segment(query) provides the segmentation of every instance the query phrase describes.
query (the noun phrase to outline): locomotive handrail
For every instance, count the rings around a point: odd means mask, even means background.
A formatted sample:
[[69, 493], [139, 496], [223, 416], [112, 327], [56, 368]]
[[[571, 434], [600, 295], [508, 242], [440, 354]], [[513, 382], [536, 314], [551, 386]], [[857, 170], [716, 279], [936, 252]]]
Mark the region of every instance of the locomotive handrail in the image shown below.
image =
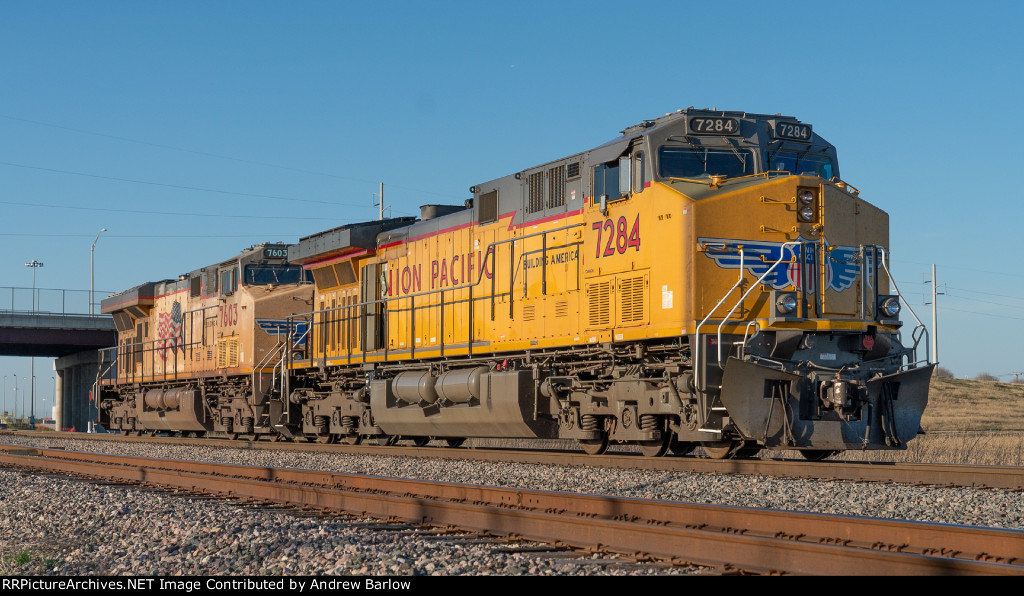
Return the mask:
[[837, 187], [846, 191], [854, 196], [859, 196], [860, 192], [857, 188], [850, 184], [836, 177], [833, 178], [828, 181], [830, 182], [837, 186]]
[[699, 179], [679, 177], [668, 177], [668, 181], [680, 181], [701, 184], [706, 184], [712, 188], [718, 188], [726, 182], [730, 182], [746, 178], [751, 178], [764, 176], [766, 180], [771, 178], [772, 175], [781, 176], [790, 176], [795, 174], [791, 172], [783, 170], [770, 170], [762, 172], [740, 176], [732, 177], [727, 177], [718, 175], [710, 176], [706, 179]]
[[91, 399], [94, 403], [96, 408], [96, 420], [92, 422], [99, 424], [99, 413], [101, 401], [100, 398], [100, 384], [103, 379], [117, 363], [117, 353], [104, 370], [103, 367], [106, 361], [104, 352], [110, 349], [104, 349], [98, 350], [100, 360], [97, 366], [97, 371], [95, 379], [91, 389]]
[[[257, 384], [256, 380], [257, 372], [262, 371], [265, 367], [282, 349], [287, 344], [279, 340], [268, 352], [266, 356], [254, 366], [252, 373], [252, 387], [257, 390]], [[273, 387], [273, 383], [274, 375], [276, 372], [277, 365], [275, 364], [271, 371], [272, 381], [271, 390]], [[262, 377], [258, 388], [262, 391]]]
[[[697, 391], [706, 396], [706, 378], [701, 373], [705, 368], [701, 361], [701, 347], [702, 343], [700, 329], [735, 289], [742, 284], [744, 276], [744, 254], [742, 245], [738, 245], [739, 257], [739, 279], [711, 310], [705, 318], [698, 324], [694, 334], [695, 335], [694, 348], [694, 384]], [[707, 419], [706, 399], [699, 404], [700, 408], [700, 414], [702, 422]]]
[[[740, 298], [719, 324], [717, 331], [717, 346], [719, 367], [724, 370], [724, 365], [722, 364], [721, 345], [722, 328], [747, 296], [781, 263], [785, 257], [785, 247], [788, 245], [798, 245], [802, 246], [803, 242], [794, 241], [780, 244], [780, 258], [760, 276]], [[742, 260], [741, 263], [741, 277], [740, 281], [742, 281]], [[726, 298], [732, 293], [731, 289]]]
[[[282, 400], [287, 401], [290, 395], [290, 381], [291, 377], [288, 373], [294, 360], [294, 356], [295, 346], [310, 334], [313, 326], [313, 319], [312, 314], [308, 314], [308, 322], [306, 328], [297, 339], [293, 337], [298, 326], [292, 324], [293, 317], [298, 316], [306, 317], [307, 315], [292, 315], [286, 318], [288, 326], [283, 343], [289, 347], [282, 353], [280, 362], [281, 376], [281, 396]], [[289, 418], [289, 409], [285, 408], [283, 415], [284, 418]], [[307, 339], [307, 348], [311, 342]], [[305, 355], [310, 356], [308, 350]]]
[[[167, 355], [162, 358], [164, 362], [164, 370], [161, 376], [163, 380], [176, 379], [189, 373], [180, 370], [182, 364], [188, 362], [189, 358], [183, 357], [179, 358], [178, 352], [193, 349], [198, 345], [205, 345], [205, 339], [198, 341], [186, 341], [186, 325], [182, 324], [181, 328], [177, 335], [142, 341], [136, 341], [106, 348], [100, 349], [101, 353], [112, 353], [115, 363], [122, 355], [126, 360], [126, 370], [118, 370], [117, 377], [134, 382], [135, 380], [144, 381], [149, 376], [157, 380], [156, 361], [158, 353], [170, 351], [174, 356], [169, 365]], [[136, 364], [141, 364], [143, 370], [139, 373], [136, 372]], [[189, 311], [182, 314], [190, 314], [197, 311]]]
[[[581, 244], [577, 242], [570, 242], [561, 246], [547, 247], [546, 235], [584, 226], [582, 222], [562, 226], [502, 240], [493, 241], [488, 244], [484, 253], [484, 259], [490, 259], [492, 272], [491, 279], [491, 296], [472, 298], [472, 289], [483, 283], [486, 267], [481, 267], [474, 282], [451, 287], [427, 290], [399, 296], [391, 296], [344, 305], [312, 310], [307, 312], [289, 315], [285, 318], [290, 322], [299, 317], [309, 317], [310, 324], [306, 332], [312, 337], [312, 329], [316, 324], [315, 319], [316, 315], [323, 315], [343, 309], [355, 309], [357, 314], [345, 316], [337, 321], [359, 320], [363, 315], [358, 313], [363, 309], [381, 304], [386, 304], [409, 299], [412, 305], [409, 310], [414, 312], [418, 308], [433, 308], [439, 305], [415, 306], [415, 299], [422, 296], [439, 295], [443, 298], [444, 293], [466, 290], [470, 291], [470, 298], [453, 302], [448, 304], [468, 301], [470, 310], [469, 320], [471, 325], [474, 319], [472, 310], [474, 302], [481, 299], [490, 298], [492, 303], [491, 314], [493, 320], [495, 309], [494, 299], [500, 296], [509, 296], [511, 314], [513, 288], [516, 266], [510, 264], [515, 262], [514, 243], [539, 236], [546, 237], [540, 252], [545, 253], [556, 248]], [[498, 293], [496, 289], [496, 269], [497, 247], [503, 244], [508, 244], [512, 247], [510, 253], [509, 292]], [[364, 342], [360, 341], [361, 351], [365, 359], [367, 351]], [[288, 369], [292, 365], [291, 350], [288, 350]], [[295, 326], [289, 323], [289, 337], [291, 337]], [[470, 333], [469, 344], [471, 351], [473, 340], [472, 333]], [[415, 352], [415, 342], [412, 341], [409, 349]], [[442, 333], [440, 350], [444, 350], [444, 342]], [[405, 309], [400, 309], [392, 312], [400, 312]], [[388, 350], [385, 344], [385, 355]]]
[[[888, 251], [883, 247], [877, 247], [881, 249], [881, 264], [886, 273], [893, 288], [900, 299], [906, 306], [908, 310], [917, 323], [917, 325], [911, 335], [914, 340], [913, 350], [915, 361], [917, 357], [917, 349], [921, 339], [930, 337], [927, 328], [917, 316], [908, 302], [899, 290], [894, 278], [889, 269], [887, 263]], [[930, 353], [929, 342], [925, 342], [925, 362], [930, 362]]]
[[[706, 324], [719, 308], [743, 282], [743, 277], [746, 271], [743, 265], [743, 245], [736, 245], [739, 252], [739, 278], [733, 286], [725, 294], [697, 326], [693, 333], [694, 338], [694, 386], [701, 394], [707, 394], [706, 378], [700, 374], [706, 367], [701, 366], [700, 355], [702, 344], [700, 338], [700, 329]], [[786, 242], [779, 245], [779, 258], [758, 279], [739, 299], [722, 321], [718, 328], [718, 353], [719, 367], [722, 367], [722, 330], [729, 318], [743, 300], [747, 296], [780, 264], [785, 257], [784, 246], [789, 245], [804, 245], [800, 242]], [[701, 405], [701, 417], [707, 419], [706, 405]]]
[[755, 334], [760, 331], [761, 322], [757, 320], [752, 321], [748, 322], [744, 329], [744, 334], [742, 342], [740, 345], [739, 355], [741, 358], [744, 356], [746, 343], [747, 342], [751, 327], [755, 327]]

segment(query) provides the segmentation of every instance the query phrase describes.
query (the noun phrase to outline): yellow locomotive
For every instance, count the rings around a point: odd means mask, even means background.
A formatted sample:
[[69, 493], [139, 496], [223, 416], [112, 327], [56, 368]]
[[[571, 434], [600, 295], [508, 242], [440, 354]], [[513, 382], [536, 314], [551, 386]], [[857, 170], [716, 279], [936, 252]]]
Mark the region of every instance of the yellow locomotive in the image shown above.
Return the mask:
[[[888, 276], [888, 216], [840, 179], [835, 148], [794, 117], [687, 109], [636, 125], [603, 146], [475, 186], [465, 206], [425, 206], [418, 220], [396, 219], [346, 226], [306, 237], [288, 248], [288, 262], [313, 273], [312, 306], [280, 320], [276, 346], [253, 350], [268, 356], [251, 362], [250, 383], [235, 383], [238, 403], [263, 403], [265, 415], [241, 432], [345, 442], [443, 439], [454, 445], [469, 437], [559, 438], [576, 440], [589, 453], [601, 453], [612, 443], [637, 445], [645, 454], [686, 453], [699, 444], [713, 457], [743, 457], [765, 447], [799, 450], [813, 460], [844, 449], [901, 449], [918, 432], [933, 366], [916, 359], [917, 332], [908, 347], [901, 336], [900, 303]], [[150, 382], [117, 392], [122, 404], [130, 394], [143, 402]], [[175, 384], [164, 382], [148, 390], [175, 391]], [[215, 403], [198, 397], [195, 409]]]
[[250, 248], [234, 258], [192, 272], [177, 279], [149, 282], [102, 300], [100, 312], [112, 315], [119, 335], [118, 347], [102, 351], [101, 367], [109, 370], [101, 384], [100, 403], [101, 422], [111, 429], [127, 433], [174, 431], [201, 435], [213, 430], [236, 436], [243, 433], [269, 432], [269, 409], [275, 378], [269, 365], [279, 360], [283, 320], [297, 310], [295, 305], [308, 306], [312, 289], [302, 268], [287, 263], [287, 244], [264, 244]]

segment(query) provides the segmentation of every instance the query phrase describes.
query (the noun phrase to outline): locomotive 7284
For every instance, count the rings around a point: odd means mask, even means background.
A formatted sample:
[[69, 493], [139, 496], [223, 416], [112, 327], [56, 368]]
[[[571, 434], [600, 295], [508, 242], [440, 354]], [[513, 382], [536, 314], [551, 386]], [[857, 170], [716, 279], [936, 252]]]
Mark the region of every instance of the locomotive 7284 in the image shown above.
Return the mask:
[[[258, 247], [216, 270], [237, 271], [241, 334], [195, 323], [161, 327], [176, 316], [168, 297], [191, 287], [204, 302], [188, 306], [191, 316], [233, 304], [232, 298], [210, 292], [204, 270], [153, 293], [151, 309], [114, 295], [103, 306], [121, 320], [120, 367], [102, 384], [101, 409], [108, 424], [124, 431], [210, 431], [349, 442], [441, 439], [454, 446], [469, 437], [575, 439], [587, 453], [602, 453], [612, 443], [637, 445], [647, 455], [688, 452], [699, 445], [712, 457], [744, 457], [766, 448], [798, 450], [813, 460], [845, 449], [902, 449], [919, 430], [933, 366], [915, 357], [921, 329], [904, 345], [900, 306], [888, 272], [888, 216], [841, 179], [835, 148], [793, 117], [688, 109], [633, 126], [605, 145], [472, 187], [466, 205], [422, 207], [420, 219], [388, 219], [327, 230], [288, 246]], [[312, 273], [312, 285], [299, 276], [259, 286], [244, 275], [246, 258], [279, 250], [278, 268]], [[144, 366], [146, 350], [167, 353], [169, 343], [192, 357]], [[214, 360], [211, 354], [232, 353], [222, 342], [238, 342], [239, 360]], [[203, 346], [211, 356], [203, 361], [186, 347]]]

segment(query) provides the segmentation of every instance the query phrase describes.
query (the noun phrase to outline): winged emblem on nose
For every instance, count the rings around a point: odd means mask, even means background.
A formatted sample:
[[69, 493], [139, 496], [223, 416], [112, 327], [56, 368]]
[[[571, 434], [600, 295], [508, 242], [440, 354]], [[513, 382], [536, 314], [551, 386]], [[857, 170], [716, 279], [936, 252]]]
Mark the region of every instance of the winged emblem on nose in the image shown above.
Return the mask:
[[[715, 261], [719, 268], [736, 270], [741, 267], [758, 279], [767, 274], [762, 283], [778, 290], [796, 287], [801, 281], [801, 260], [799, 256], [801, 249], [805, 254], [804, 263], [814, 271], [818, 271], [818, 243], [802, 239], [789, 243], [707, 237], [701, 237], [697, 239], [705, 256]], [[855, 246], [831, 246], [826, 238], [825, 243], [825, 261], [823, 285], [836, 291], [843, 291], [853, 286], [861, 272], [860, 248]], [[810, 275], [806, 290], [811, 293], [816, 291], [820, 275]], [[867, 264], [869, 282], [873, 278], [874, 260], [869, 258]]]

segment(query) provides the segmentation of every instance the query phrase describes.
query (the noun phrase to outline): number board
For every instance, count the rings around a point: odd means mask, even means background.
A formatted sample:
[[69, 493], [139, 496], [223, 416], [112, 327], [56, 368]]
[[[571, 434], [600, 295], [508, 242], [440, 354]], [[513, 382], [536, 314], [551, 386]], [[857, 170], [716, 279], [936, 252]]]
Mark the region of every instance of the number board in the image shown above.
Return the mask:
[[777, 138], [808, 142], [812, 141], [812, 130], [811, 125], [788, 122], [776, 122], [774, 129], [774, 137]]
[[701, 135], [736, 135], [740, 134], [740, 124], [739, 119], [727, 117], [690, 117], [687, 121], [688, 130], [690, 134]]
[[263, 258], [288, 258], [288, 248], [265, 248], [263, 251]]

